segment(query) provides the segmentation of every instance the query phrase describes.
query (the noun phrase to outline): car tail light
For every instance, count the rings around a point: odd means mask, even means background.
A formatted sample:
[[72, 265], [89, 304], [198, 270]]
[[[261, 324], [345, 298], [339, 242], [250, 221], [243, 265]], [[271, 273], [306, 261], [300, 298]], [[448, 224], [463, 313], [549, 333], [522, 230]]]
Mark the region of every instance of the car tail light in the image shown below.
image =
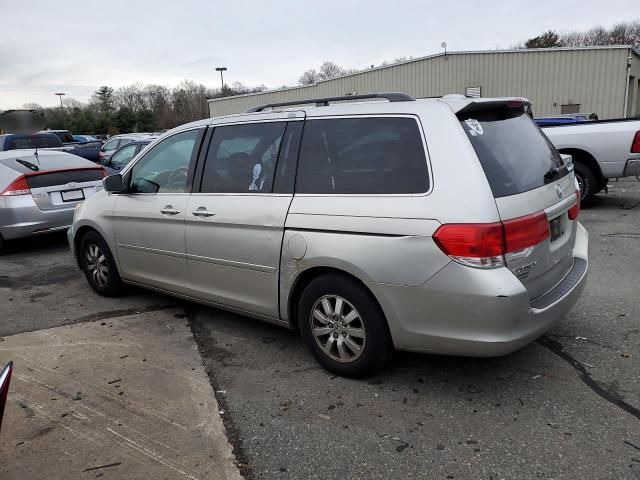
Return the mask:
[[454, 260], [465, 265], [481, 268], [495, 268], [504, 266], [504, 254], [517, 252], [538, 244], [550, 236], [548, 221], [544, 212], [540, 212], [535, 214], [500, 222], [485, 224], [447, 224], [440, 226], [433, 236], [435, 242], [443, 252]]
[[637, 131], [635, 135], [634, 139], [632, 143], [630, 152], [633, 153], [640, 153], [640, 131]]
[[27, 180], [26, 176], [23, 175], [17, 178], [4, 189], [0, 194], [0, 195], [4, 196], [8, 196], [29, 195], [31, 192]]
[[535, 214], [525, 216], [505, 221], [503, 223], [505, 231], [506, 247], [505, 253], [512, 253], [538, 244], [546, 239], [550, 236], [549, 225], [545, 212], [540, 212]]
[[578, 217], [580, 210], [580, 193], [578, 190], [576, 193], [576, 197], [577, 199], [575, 204], [570, 208], [568, 212], [568, 216], [569, 220], [576, 220]]

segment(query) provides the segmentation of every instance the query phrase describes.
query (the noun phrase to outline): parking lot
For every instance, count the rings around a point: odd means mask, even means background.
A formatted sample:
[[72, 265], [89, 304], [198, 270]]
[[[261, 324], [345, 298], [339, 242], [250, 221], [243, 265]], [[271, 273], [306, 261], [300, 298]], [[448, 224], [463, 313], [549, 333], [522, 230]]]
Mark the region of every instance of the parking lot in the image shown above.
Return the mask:
[[[640, 302], [638, 298], [640, 271], [640, 182], [630, 179], [613, 182], [608, 195], [601, 194], [593, 206], [581, 212], [581, 220], [590, 234], [590, 279], [585, 293], [568, 317], [537, 342], [507, 357], [492, 359], [451, 358], [399, 353], [385, 373], [360, 382], [330, 375], [314, 361], [297, 334], [257, 321], [136, 289], [123, 298], [107, 299], [93, 293], [69, 256], [64, 234], [18, 242], [0, 260], [0, 337], [82, 322], [108, 321], [136, 313], [150, 313], [159, 323], [175, 316], [175, 307], [182, 310], [189, 322], [214, 391], [237, 459], [245, 478], [322, 479], [373, 478], [521, 479], [640, 478]], [[16, 451], [29, 445], [12, 446]], [[167, 397], [169, 403], [181, 400]]]

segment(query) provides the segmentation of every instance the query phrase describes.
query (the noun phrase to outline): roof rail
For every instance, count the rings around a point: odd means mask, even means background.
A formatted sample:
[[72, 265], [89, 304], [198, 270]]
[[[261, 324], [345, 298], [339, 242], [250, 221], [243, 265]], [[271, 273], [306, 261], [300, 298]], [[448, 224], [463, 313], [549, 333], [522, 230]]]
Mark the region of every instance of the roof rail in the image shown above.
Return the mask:
[[290, 106], [315, 103], [317, 107], [324, 106], [328, 106], [330, 102], [340, 101], [357, 100], [381, 98], [386, 99], [390, 102], [394, 102], [415, 101], [415, 99], [406, 93], [392, 92], [388, 92], [386, 93], [380, 93], [356, 95], [351, 95], [313, 99], [265, 104], [250, 108], [244, 113], [249, 113], [260, 112], [267, 108]]

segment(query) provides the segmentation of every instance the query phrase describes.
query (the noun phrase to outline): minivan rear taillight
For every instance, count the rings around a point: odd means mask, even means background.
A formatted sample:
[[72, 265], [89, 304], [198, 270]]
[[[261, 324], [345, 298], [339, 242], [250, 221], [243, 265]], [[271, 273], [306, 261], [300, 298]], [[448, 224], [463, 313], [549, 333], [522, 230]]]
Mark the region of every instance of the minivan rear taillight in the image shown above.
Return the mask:
[[577, 199], [575, 204], [570, 208], [568, 212], [568, 216], [569, 220], [576, 220], [578, 217], [580, 210], [580, 192], [578, 191], [577, 190], [576, 195]]
[[538, 244], [549, 237], [549, 223], [544, 212], [538, 213], [500, 222], [485, 224], [445, 224], [439, 227], [432, 237], [441, 250], [454, 260], [465, 265], [480, 268], [495, 268], [504, 266], [504, 254], [518, 252]]
[[29, 185], [28, 185], [26, 176], [23, 175], [17, 178], [6, 187], [0, 194], [2, 196], [8, 196], [27, 195], [31, 194]]
[[640, 131], [637, 131], [634, 137], [631, 148], [630, 153], [640, 153]]

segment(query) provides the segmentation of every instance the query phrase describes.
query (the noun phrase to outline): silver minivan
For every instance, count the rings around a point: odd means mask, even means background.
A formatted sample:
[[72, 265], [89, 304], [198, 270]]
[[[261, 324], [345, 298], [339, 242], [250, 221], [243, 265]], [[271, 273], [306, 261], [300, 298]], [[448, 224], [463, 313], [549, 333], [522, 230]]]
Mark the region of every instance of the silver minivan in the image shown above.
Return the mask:
[[579, 203], [572, 162], [561, 157], [526, 112], [530, 106], [525, 99], [478, 99], [454, 95], [417, 101], [405, 94], [393, 93], [320, 99], [256, 107], [243, 114], [198, 121], [167, 132], [134, 159], [120, 174], [105, 178], [105, 189], [77, 207], [69, 237], [70, 245], [92, 288], [102, 295], [117, 295], [125, 284], [134, 284], [297, 329], [318, 361], [330, 371], [349, 377], [374, 373], [386, 363], [394, 349], [466, 356], [498, 356], [514, 351], [542, 335], [569, 311], [583, 291], [588, 267], [586, 230], [578, 223]]

